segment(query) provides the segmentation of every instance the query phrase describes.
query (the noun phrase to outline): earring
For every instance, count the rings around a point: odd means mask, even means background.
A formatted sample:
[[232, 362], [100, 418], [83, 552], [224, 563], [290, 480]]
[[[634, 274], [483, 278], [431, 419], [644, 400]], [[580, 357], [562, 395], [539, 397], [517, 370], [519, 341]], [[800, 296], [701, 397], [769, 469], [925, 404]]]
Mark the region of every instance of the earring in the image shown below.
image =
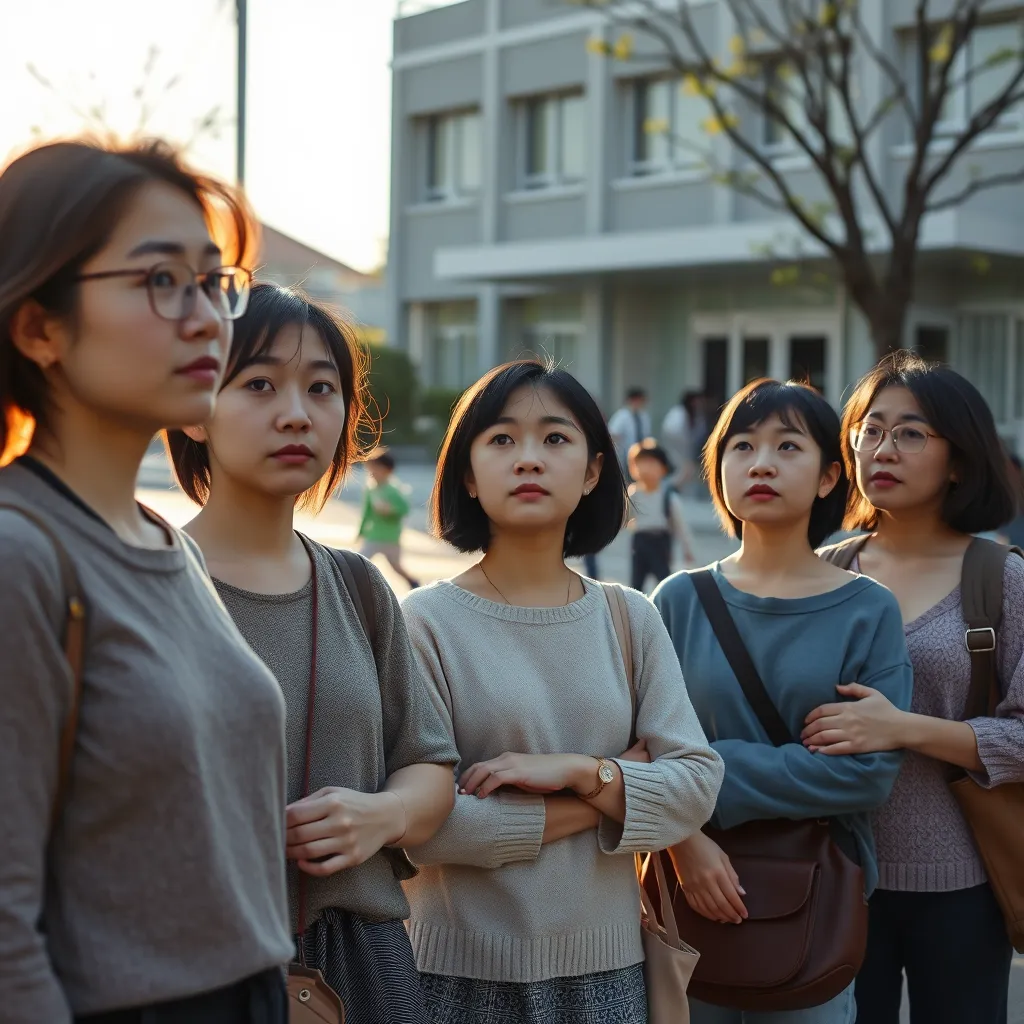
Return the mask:
[[591, 494], [591, 489], [589, 488], [585, 488], [583, 492], [584, 496], [589, 496], [590, 492]]
[[476, 492], [473, 490], [469, 490], [468, 492], [471, 499], [476, 500], [477, 496]]

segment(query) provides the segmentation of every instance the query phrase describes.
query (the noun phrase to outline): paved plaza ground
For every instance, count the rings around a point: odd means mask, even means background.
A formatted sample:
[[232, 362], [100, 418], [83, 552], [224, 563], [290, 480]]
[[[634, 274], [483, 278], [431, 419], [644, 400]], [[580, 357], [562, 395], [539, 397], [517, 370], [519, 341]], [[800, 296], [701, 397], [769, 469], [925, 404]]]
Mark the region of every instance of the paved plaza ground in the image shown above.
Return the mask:
[[[461, 555], [426, 533], [426, 504], [434, 479], [433, 466], [410, 465], [399, 468], [399, 477], [408, 488], [413, 508], [403, 538], [407, 568], [425, 582], [455, 575], [474, 561], [474, 557]], [[325, 544], [346, 547], [353, 546], [358, 528], [362, 481], [362, 470], [356, 470], [343, 490], [317, 517], [299, 516], [299, 529]], [[148, 456], [140, 477], [139, 499], [154, 508], [175, 525], [185, 525], [198, 509], [175, 487], [163, 455]], [[688, 522], [694, 538], [695, 553], [702, 564], [722, 557], [735, 549], [735, 544], [721, 533], [712, 510], [705, 501], [686, 500]], [[629, 582], [629, 539], [624, 532], [600, 557], [601, 576], [606, 580]], [[1024, 1024], [1024, 956], [1015, 959], [1011, 985], [1009, 1024]], [[382, 562], [380, 567], [397, 593], [402, 596], [409, 588]], [[904, 1009], [903, 1021], [910, 1021]]]

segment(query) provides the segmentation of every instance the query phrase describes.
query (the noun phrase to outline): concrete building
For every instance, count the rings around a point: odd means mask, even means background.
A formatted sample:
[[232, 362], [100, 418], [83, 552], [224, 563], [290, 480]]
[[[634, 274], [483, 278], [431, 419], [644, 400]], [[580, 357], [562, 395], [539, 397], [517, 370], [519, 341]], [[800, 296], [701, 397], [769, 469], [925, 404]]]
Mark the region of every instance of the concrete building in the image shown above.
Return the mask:
[[[600, 16], [560, 0], [467, 0], [396, 18], [394, 29], [393, 165], [389, 304], [394, 337], [413, 354], [428, 385], [462, 387], [495, 362], [526, 352], [548, 353], [568, 364], [610, 411], [630, 384], [648, 386], [659, 414], [687, 387], [702, 387], [723, 398], [754, 375], [807, 375], [838, 405], [850, 382], [871, 365], [875, 354], [865, 325], [823, 260], [818, 280], [802, 287], [773, 285], [764, 249], [794, 241], [794, 225], [756, 202], [714, 184], [689, 151], [643, 130], [649, 118], [668, 120], [677, 136], [708, 142], [698, 124], [707, 114], [701, 100], [687, 96], [656, 58], [617, 62], [588, 51], [587, 40], [606, 31]], [[1024, 252], [1024, 187], [982, 192], [960, 208], [932, 216], [924, 225], [919, 276], [905, 343], [956, 365], [985, 393], [1008, 440], [1024, 448], [1024, 301], [1019, 284]], [[898, 62], [913, 24], [914, 0], [861, 0], [863, 16], [881, 46]], [[976, 146], [987, 172], [1024, 163], [1024, 108]], [[978, 60], [1006, 46], [1021, 46], [1024, 5], [996, 3], [997, 12], [973, 38]], [[814, 174], [772, 123], [751, 125], [782, 171], [815, 200]], [[909, 141], [892, 131], [875, 136], [873, 158], [895, 191], [910, 155]], [[717, 0], [690, 0], [708, 35], [724, 53], [731, 33], [726, 10]], [[950, 121], [968, 117], [977, 98], [963, 92], [950, 105]], [[866, 105], [880, 98], [881, 83], [868, 79], [859, 84]], [[719, 136], [719, 160], [733, 158]]]
[[387, 319], [386, 286], [382, 275], [364, 273], [330, 257], [264, 223], [261, 229], [261, 247], [255, 279], [270, 281], [286, 286], [300, 286], [312, 297], [344, 308], [363, 327], [368, 340], [383, 341]]

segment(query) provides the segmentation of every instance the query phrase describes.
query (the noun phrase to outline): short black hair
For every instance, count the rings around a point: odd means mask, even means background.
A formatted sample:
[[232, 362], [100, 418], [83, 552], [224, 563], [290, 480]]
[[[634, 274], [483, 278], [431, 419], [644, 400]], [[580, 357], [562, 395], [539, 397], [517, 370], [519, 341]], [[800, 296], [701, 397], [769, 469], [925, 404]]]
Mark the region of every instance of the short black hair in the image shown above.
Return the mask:
[[[296, 499], [296, 507], [320, 510], [343, 480], [350, 465], [362, 456], [358, 433], [364, 427], [375, 428], [367, 408], [367, 360], [354, 326], [336, 310], [314, 300], [297, 288], [286, 288], [273, 283], [262, 282], [253, 285], [245, 313], [233, 323], [232, 343], [222, 389], [257, 359], [271, 350], [279, 334], [288, 327], [310, 328], [319, 335], [338, 371], [346, 410], [345, 424], [329, 469], [315, 485]], [[197, 504], [204, 505], [209, 497], [211, 478], [209, 454], [205, 443], [193, 441], [180, 429], [167, 429], [166, 444], [175, 476], [182, 490]]]
[[728, 442], [733, 436], [750, 430], [775, 415], [787, 428], [803, 429], [820, 448], [822, 472], [836, 462], [840, 467], [840, 476], [833, 490], [824, 498], [816, 498], [812, 506], [808, 529], [808, 539], [812, 548], [816, 548], [841, 528], [850, 485], [840, 441], [840, 421], [837, 413], [818, 391], [806, 384], [794, 381], [784, 382], [762, 378], [752, 382], [735, 394], [723, 409], [704, 449], [704, 468], [714, 506], [724, 531], [731, 536], [741, 540], [743, 524], [729, 510], [725, 501], [721, 470], [723, 453]]
[[518, 360], [492, 369], [464, 393], [456, 406], [440, 452], [436, 479], [430, 503], [431, 532], [464, 553], [486, 551], [490, 541], [490, 522], [479, 501], [470, 497], [466, 487], [472, 441], [497, 422], [513, 393], [524, 386], [549, 389], [573, 413], [587, 440], [589, 457], [603, 456], [601, 473], [595, 488], [583, 499], [568, 520], [562, 554], [569, 558], [598, 553], [614, 539], [624, 525], [628, 503], [625, 482], [605, 420], [591, 394], [567, 371], [548, 361]]
[[643, 399], [647, 399], [647, 393], [645, 389], [641, 387], [631, 387], [626, 394], [626, 401]]
[[[851, 443], [851, 429], [865, 417], [878, 394], [888, 386], [904, 387], [912, 394], [931, 427], [948, 442], [958, 480], [948, 488], [941, 510], [942, 520], [954, 530], [968, 535], [997, 529], [1012, 519], [1016, 510], [1015, 492], [1009, 475], [1009, 463], [988, 404], [974, 385], [947, 365], [928, 362], [913, 352], [900, 350], [887, 355], [857, 385], [844, 410], [842, 428], [843, 456], [851, 479], [855, 479], [856, 456]], [[878, 512], [856, 486], [852, 487], [847, 505], [845, 523], [848, 529], [874, 530], [878, 523]]]
[[643, 458], [649, 458], [654, 459], [661, 463], [667, 473], [671, 473], [675, 468], [666, 450], [660, 446], [651, 438], [633, 444], [629, 450], [627, 458], [631, 461]]
[[366, 464], [378, 464], [392, 471], [396, 468], [396, 461], [394, 457], [386, 446], [380, 446], [369, 453], [365, 458]]

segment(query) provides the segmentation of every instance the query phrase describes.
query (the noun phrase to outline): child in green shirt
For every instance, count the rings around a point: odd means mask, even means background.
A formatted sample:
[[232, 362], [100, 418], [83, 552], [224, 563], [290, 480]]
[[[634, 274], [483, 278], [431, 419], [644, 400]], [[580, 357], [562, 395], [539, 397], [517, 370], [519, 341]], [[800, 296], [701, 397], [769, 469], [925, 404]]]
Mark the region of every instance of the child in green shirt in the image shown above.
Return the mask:
[[400, 541], [404, 517], [410, 512], [409, 502], [392, 478], [395, 468], [395, 460], [386, 448], [378, 448], [371, 454], [366, 463], [369, 479], [364, 493], [362, 515], [358, 533], [361, 543], [360, 552], [370, 560], [377, 554], [383, 555], [395, 571], [414, 589], [421, 584], [402, 567]]

